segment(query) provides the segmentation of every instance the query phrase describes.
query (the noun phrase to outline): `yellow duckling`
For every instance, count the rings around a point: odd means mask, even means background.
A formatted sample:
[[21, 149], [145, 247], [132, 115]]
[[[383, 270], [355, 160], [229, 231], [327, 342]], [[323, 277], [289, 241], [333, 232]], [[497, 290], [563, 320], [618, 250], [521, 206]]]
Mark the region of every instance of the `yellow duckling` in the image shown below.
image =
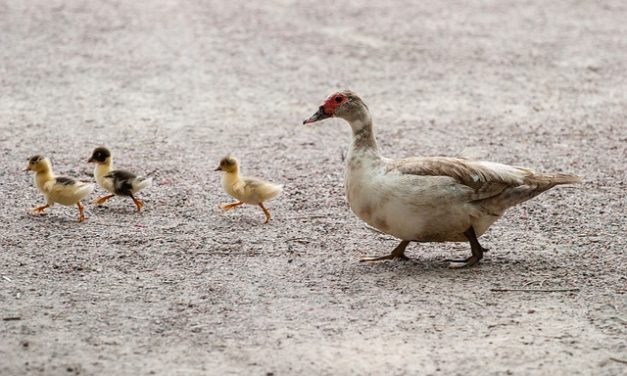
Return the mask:
[[79, 222], [85, 221], [84, 208], [80, 201], [94, 190], [93, 184], [89, 184], [67, 177], [55, 177], [51, 167], [50, 159], [40, 155], [35, 155], [29, 159], [26, 171], [35, 171], [35, 183], [37, 187], [44, 195], [46, 199], [46, 205], [40, 206], [33, 209], [34, 213], [40, 214], [47, 208], [52, 206], [57, 203], [67, 206], [77, 204], [79, 211]]
[[123, 170], [114, 169], [112, 159], [111, 153], [106, 147], [97, 147], [93, 152], [91, 157], [88, 159], [88, 163], [95, 163], [94, 176], [98, 184], [112, 194], [99, 197], [93, 201], [94, 204], [101, 205], [116, 195], [121, 196], [128, 196], [133, 200], [138, 212], [144, 207], [144, 202], [135, 196], [136, 193], [152, 184], [152, 178], [141, 177], [127, 171]]
[[272, 199], [278, 196], [282, 192], [283, 187], [257, 178], [240, 176], [239, 171], [239, 161], [230, 155], [223, 158], [215, 171], [224, 171], [222, 182], [224, 188], [227, 193], [239, 201], [232, 203], [219, 205], [223, 210], [227, 211], [235, 207], [245, 203], [260, 206], [265, 215], [265, 219], [264, 224], [269, 222], [272, 216], [269, 210], [264, 206], [264, 202]]

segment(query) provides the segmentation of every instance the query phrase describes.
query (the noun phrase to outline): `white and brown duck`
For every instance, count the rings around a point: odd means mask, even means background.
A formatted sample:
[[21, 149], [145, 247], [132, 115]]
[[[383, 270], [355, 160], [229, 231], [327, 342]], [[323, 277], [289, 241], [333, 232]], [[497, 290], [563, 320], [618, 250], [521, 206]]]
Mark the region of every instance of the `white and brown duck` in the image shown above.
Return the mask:
[[138, 212], [144, 207], [144, 202], [135, 195], [140, 191], [148, 187], [152, 184], [152, 179], [136, 175], [126, 170], [114, 169], [111, 152], [105, 147], [98, 147], [93, 150], [91, 157], [88, 160], [89, 163], [95, 163], [94, 176], [98, 184], [111, 194], [99, 197], [93, 201], [94, 204], [101, 205], [116, 195], [129, 197], [133, 200]]
[[368, 107], [355, 93], [348, 89], [330, 95], [319, 108], [304, 124], [312, 123], [331, 117], [338, 117], [347, 121], [352, 129], [353, 137], [346, 160], [345, 186], [347, 199], [351, 210], [369, 225], [385, 233], [401, 239], [400, 244], [387, 256], [366, 258], [361, 261], [376, 261], [390, 259], [406, 259], [404, 252], [409, 242], [470, 242], [472, 256], [462, 260], [449, 260], [449, 267], [456, 268], [474, 265], [481, 260], [486, 249], [481, 246], [478, 239], [509, 208], [528, 200], [557, 185], [580, 182], [580, 177], [571, 174], [553, 173], [538, 173], [529, 169], [485, 161], [443, 157], [417, 157], [394, 160], [382, 156], [373, 132], [373, 123]]

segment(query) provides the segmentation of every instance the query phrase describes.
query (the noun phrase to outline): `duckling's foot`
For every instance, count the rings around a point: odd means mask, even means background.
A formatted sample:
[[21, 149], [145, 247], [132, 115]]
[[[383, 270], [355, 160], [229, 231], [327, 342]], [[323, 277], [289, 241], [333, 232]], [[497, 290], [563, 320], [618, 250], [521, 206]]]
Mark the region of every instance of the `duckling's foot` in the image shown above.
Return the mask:
[[79, 217], [78, 222], [80, 223], [84, 221], [86, 219], [84, 215], [84, 206], [79, 202], [77, 202], [77, 204], [79, 211]]
[[262, 209], [265, 215], [265, 221], [262, 223], [267, 224], [272, 217], [271, 212], [265, 207], [263, 203], [260, 203], [259, 205]]
[[449, 264], [449, 268], [454, 269], [458, 269], [472, 266], [478, 263], [483, 257], [484, 252], [488, 252], [488, 249], [482, 247], [478, 241], [473, 227], [470, 227], [464, 234], [470, 243], [471, 247], [472, 256], [466, 259], [459, 260], [451, 259], [446, 260]]
[[101, 205], [103, 204], [111, 198], [115, 196], [112, 194], [110, 195], [108, 195], [99, 197], [92, 201], [93, 204], [97, 205]]
[[405, 249], [409, 243], [409, 241], [402, 241], [389, 255], [378, 257], [368, 257], [360, 259], [360, 262], [373, 262], [394, 259], [398, 259], [406, 261], [410, 259], [406, 256], [404, 254]]
[[136, 205], [137, 211], [138, 213], [144, 206], [144, 202], [141, 200], [137, 198], [132, 195], [129, 197], [131, 197], [135, 205]]
[[220, 204], [220, 208], [221, 208], [225, 211], [227, 211], [233, 208], [243, 204], [243, 202], [239, 201], [237, 202], [236, 202], [228, 204]]
[[32, 209], [34, 215], [35, 214], [39, 214], [43, 213], [44, 210], [50, 206], [47, 203], [46, 205], [40, 206]]

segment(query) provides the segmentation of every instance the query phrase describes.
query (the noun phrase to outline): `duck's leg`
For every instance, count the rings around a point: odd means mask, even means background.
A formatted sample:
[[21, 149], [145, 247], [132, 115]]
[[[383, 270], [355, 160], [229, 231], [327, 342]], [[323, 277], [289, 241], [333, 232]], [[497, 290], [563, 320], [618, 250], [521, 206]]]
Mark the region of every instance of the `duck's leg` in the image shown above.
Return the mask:
[[262, 209], [265, 215], [266, 220], [262, 223], [267, 224], [272, 217], [272, 216], [269, 210], [265, 207], [263, 203], [260, 203], [259, 205]]
[[389, 255], [378, 257], [368, 257], [360, 259], [360, 262], [370, 262], [386, 260], [391, 259], [395, 259], [408, 260], [410, 259], [403, 254], [405, 250], [410, 241], [403, 240]]
[[236, 202], [228, 204], [220, 204], [220, 207], [225, 211], [227, 211], [233, 208], [243, 204], [243, 202], [239, 201], [237, 202]]
[[478, 241], [476, 234], [472, 225], [464, 234], [469, 241], [471, 248], [472, 256], [466, 259], [458, 260], [445, 260], [450, 263], [448, 267], [452, 269], [468, 267], [477, 264], [483, 257], [484, 252], [488, 252], [488, 249], [483, 248]]
[[45, 209], [49, 207], [49, 206], [47, 203], [46, 205], [40, 206], [32, 209], [33, 211], [33, 213], [38, 214], [42, 213]]
[[130, 196], [134, 203], [137, 208], [138, 213], [144, 206], [144, 205], [143, 201], [135, 197], [131, 194]]
[[97, 205], [101, 205], [105, 203], [106, 201], [115, 196], [116, 195], [111, 194], [109, 195], [99, 197], [92, 201], [93, 204]]
[[79, 218], [78, 222], [80, 223], [85, 220], [84, 211], [84, 205], [81, 204], [80, 201], [76, 203], [78, 204], [77, 205], [79, 210]]

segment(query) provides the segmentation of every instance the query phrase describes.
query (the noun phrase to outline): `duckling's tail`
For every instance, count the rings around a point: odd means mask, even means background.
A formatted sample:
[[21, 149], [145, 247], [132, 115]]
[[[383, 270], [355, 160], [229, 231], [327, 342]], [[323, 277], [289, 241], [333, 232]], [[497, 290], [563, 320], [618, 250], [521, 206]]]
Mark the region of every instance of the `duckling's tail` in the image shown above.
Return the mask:
[[262, 198], [263, 196], [265, 202], [272, 199], [276, 197], [280, 194], [281, 194], [283, 190], [283, 185], [269, 184], [265, 186], [262, 192]]
[[134, 191], [137, 192], [152, 185], [152, 178], [139, 177], [134, 185]]

